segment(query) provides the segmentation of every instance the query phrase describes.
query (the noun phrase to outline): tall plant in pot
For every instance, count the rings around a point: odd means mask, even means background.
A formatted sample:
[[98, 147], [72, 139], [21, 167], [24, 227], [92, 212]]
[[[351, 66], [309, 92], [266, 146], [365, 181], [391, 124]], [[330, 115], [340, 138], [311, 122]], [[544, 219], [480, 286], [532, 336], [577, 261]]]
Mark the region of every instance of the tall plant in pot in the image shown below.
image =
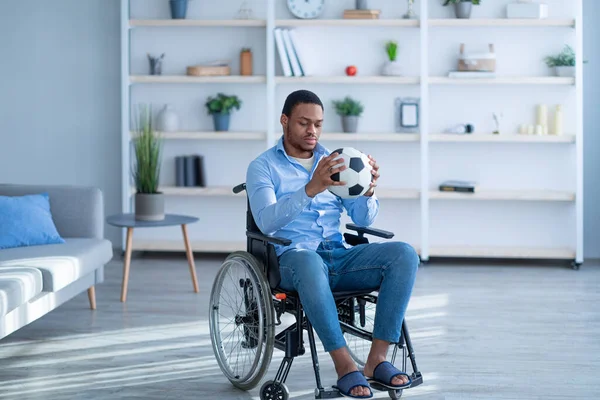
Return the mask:
[[209, 96], [205, 104], [208, 114], [212, 115], [215, 131], [229, 131], [230, 118], [231, 114], [234, 110], [239, 110], [243, 102], [235, 95], [227, 95], [223, 93], [218, 93], [215, 97]]
[[397, 61], [398, 45], [396, 41], [388, 41], [386, 44], [386, 52], [388, 59], [384, 64], [382, 71], [382, 75], [392, 76], [401, 74], [401, 70], [399, 61]]
[[456, 17], [460, 19], [469, 19], [471, 15], [472, 9], [472, 5], [480, 5], [482, 0], [444, 0], [444, 7], [453, 4]]
[[152, 112], [152, 107], [147, 105], [140, 105], [137, 115], [133, 141], [134, 146], [135, 160], [132, 170], [132, 174], [135, 184], [136, 189], [135, 198], [135, 218], [138, 220], [155, 221], [164, 219], [164, 194], [158, 191], [161, 166], [161, 150], [162, 144], [160, 139], [154, 128]]
[[348, 133], [353, 133], [357, 132], [358, 124], [360, 117], [364, 110], [364, 106], [358, 101], [348, 96], [341, 100], [334, 100], [333, 104], [338, 115], [341, 116], [343, 132]]

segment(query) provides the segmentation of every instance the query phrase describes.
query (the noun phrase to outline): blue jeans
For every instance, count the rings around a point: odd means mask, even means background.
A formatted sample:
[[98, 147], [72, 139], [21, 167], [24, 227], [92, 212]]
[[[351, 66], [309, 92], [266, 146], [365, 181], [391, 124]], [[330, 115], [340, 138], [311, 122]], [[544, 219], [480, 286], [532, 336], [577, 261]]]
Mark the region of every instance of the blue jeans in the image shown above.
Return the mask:
[[358, 245], [347, 249], [340, 242], [324, 240], [316, 251], [301, 249], [291, 249], [281, 254], [279, 259], [281, 279], [280, 286], [283, 290], [297, 291], [306, 314], [327, 352], [347, 346], [339, 324], [337, 310], [332, 291], [379, 290], [374, 323], [373, 338], [396, 343], [400, 336], [402, 323], [411, 294], [420, 260], [415, 250], [408, 244], [401, 242], [377, 242]]

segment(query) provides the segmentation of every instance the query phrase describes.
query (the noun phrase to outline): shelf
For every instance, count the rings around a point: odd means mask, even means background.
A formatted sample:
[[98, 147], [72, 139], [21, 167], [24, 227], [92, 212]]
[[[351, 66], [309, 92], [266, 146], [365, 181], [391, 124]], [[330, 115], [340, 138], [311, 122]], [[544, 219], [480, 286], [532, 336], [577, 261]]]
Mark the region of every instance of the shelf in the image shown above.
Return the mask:
[[494, 78], [454, 78], [439, 76], [441, 77], [429, 77], [429, 82], [432, 86], [436, 84], [443, 85], [475, 85], [488, 84], [511, 85], [574, 85], [576, 79], [572, 77], [558, 77], [554, 76], [542, 77], [528, 77], [506, 76], [501, 76]]
[[479, 257], [502, 258], [540, 259], [575, 259], [575, 253], [573, 249], [557, 248], [531, 247], [497, 247], [493, 246], [489, 247], [485, 246], [431, 246], [428, 254], [433, 257]]
[[[132, 250], [137, 251], [150, 251], [185, 252], [185, 248], [182, 240], [163, 240], [141, 239], [135, 239], [132, 243]], [[193, 252], [199, 252], [230, 253], [232, 252], [241, 250], [246, 251], [246, 242], [242, 241], [238, 242], [234, 241], [191, 241], [190, 244]]]
[[183, 131], [177, 132], [157, 132], [164, 140], [238, 140], [242, 141], [247, 140], [265, 140], [267, 134], [263, 132], [205, 132]]
[[428, 22], [429, 26], [436, 27], [575, 27], [575, 19], [514, 19], [502, 18], [498, 19], [476, 18], [469, 19], [430, 19]]
[[132, 27], [266, 27], [266, 20], [254, 19], [242, 20], [244, 19], [216, 20], [184, 19], [151, 19], [147, 20], [130, 20], [129, 25]]
[[185, 84], [196, 83], [262, 83], [266, 82], [266, 76], [241, 76], [237, 75], [221, 76], [201, 76], [175, 75], [133, 75], [129, 77], [131, 83], [164, 83], [168, 84], [175, 83], [181, 83]]
[[480, 189], [474, 193], [454, 192], [430, 191], [429, 195], [430, 199], [435, 200], [439, 199], [448, 200], [491, 200], [514, 201], [574, 201], [576, 195], [572, 192], [564, 191], [540, 190], [496, 190]]
[[300, 84], [319, 83], [340, 84], [344, 83], [345, 84], [417, 84], [421, 81], [419, 77], [391, 76], [348, 76], [341, 75], [337, 76], [313, 76], [291, 77], [277, 76], [275, 79], [276, 83]]
[[419, 134], [405, 133], [344, 133], [326, 132], [321, 135], [319, 141], [326, 141], [332, 140], [339, 141], [349, 141], [347, 142], [356, 141], [381, 142], [418, 142], [420, 137]]
[[443, 133], [439, 134], [429, 134], [429, 141], [434, 142], [450, 142], [473, 143], [485, 143], [489, 142], [508, 143], [571, 143], [575, 142], [575, 135], [535, 135], [513, 134], [503, 134], [497, 135], [491, 134], [462, 134]]
[[275, 26], [286, 27], [291, 27], [314, 26], [323, 27], [327, 26], [370, 27], [418, 27], [420, 24], [419, 20], [413, 19], [345, 19], [341, 18], [339, 19], [279, 19], [275, 21]]

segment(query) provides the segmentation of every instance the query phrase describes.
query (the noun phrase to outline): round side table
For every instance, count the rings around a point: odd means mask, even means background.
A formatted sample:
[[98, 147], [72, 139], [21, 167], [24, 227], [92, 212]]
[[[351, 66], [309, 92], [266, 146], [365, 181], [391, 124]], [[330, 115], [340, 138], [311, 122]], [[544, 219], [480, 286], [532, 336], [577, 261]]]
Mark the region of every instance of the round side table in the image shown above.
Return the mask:
[[183, 239], [191, 275], [194, 292], [198, 293], [199, 291], [194, 261], [193, 255], [187, 232], [187, 224], [198, 222], [198, 218], [190, 216], [174, 214], [166, 214], [164, 219], [160, 221], [141, 221], [135, 219], [135, 214], [130, 213], [128, 214], [120, 214], [108, 216], [106, 220], [108, 224], [119, 227], [127, 228], [126, 245], [121, 296], [121, 302], [126, 302], [131, 257], [133, 232], [134, 228], [148, 228], [181, 225], [183, 235]]

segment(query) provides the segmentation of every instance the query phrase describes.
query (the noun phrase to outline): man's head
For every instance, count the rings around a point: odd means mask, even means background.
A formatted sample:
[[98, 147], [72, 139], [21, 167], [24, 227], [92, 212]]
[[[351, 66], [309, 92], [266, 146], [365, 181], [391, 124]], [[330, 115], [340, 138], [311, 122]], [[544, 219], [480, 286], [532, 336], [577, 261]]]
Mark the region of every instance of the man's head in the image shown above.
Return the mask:
[[317, 95], [310, 91], [306, 90], [298, 90], [289, 94], [285, 101], [280, 119], [283, 130], [286, 151], [291, 155], [295, 157], [307, 158], [311, 156], [314, 149], [321, 134], [321, 128], [323, 120], [323, 104]]

